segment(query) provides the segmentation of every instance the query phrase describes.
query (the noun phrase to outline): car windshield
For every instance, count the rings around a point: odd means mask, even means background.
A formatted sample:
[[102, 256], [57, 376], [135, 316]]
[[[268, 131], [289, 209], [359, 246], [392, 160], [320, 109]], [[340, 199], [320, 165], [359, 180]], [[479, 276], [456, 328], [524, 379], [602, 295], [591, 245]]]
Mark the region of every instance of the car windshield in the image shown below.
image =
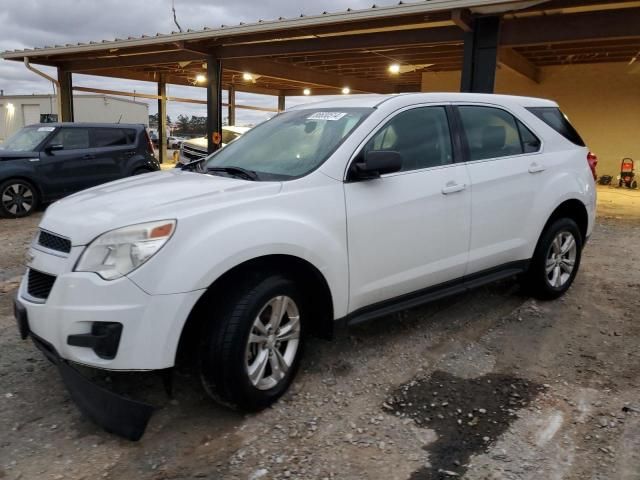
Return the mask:
[[255, 173], [258, 180], [285, 180], [303, 176], [316, 169], [331, 155], [356, 127], [361, 122], [372, 112], [373, 108], [346, 108], [342, 109], [314, 109], [294, 110], [280, 114], [249, 131], [227, 146], [211, 155], [204, 166], [205, 171], [219, 170], [227, 168], [238, 168]]
[[34, 151], [37, 147], [56, 127], [40, 127], [27, 127], [22, 129], [7, 139], [4, 143], [0, 144], [0, 149], [15, 151]]

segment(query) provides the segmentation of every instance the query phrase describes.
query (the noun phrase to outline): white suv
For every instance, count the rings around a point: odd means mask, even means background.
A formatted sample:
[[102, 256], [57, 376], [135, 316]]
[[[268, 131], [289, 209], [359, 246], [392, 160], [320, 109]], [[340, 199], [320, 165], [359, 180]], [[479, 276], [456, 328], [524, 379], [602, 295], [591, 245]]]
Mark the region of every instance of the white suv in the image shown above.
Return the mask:
[[517, 274], [536, 296], [550, 300], [567, 291], [578, 271], [582, 248], [593, 228], [596, 193], [584, 143], [554, 102], [533, 98], [478, 94], [428, 93], [385, 96], [357, 96], [293, 108], [254, 128], [237, 141], [192, 166], [192, 172], [176, 169], [122, 180], [80, 192], [49, 207], [30, 251], [30, 262], [15, 304], [22, 335], [31, 337], [60, 368], [76, 402], [98, 422], [133, 439], [141, 429], [126, 430], [109, 423], [115, 400], [124, 412], [124, 401], [102, 390], [98, 394], [69, 368], [69, 362], [108, 370], [156, 370], [172, 368], [181, 352], [195, 352], [203, 385], [211, 396], [242, 409], [255, 410], [268, 406], [286, 391], [299, 365], [303, 342], [310, 333], [330, 338], [336, 323], [353, 324]]

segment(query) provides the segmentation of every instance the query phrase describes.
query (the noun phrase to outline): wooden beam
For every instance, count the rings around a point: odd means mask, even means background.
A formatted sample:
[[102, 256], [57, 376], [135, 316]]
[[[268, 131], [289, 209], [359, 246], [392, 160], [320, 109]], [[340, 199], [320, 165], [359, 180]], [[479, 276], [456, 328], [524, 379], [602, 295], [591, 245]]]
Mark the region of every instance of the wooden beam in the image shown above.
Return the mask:
[[368, 79], [348, 76], [343, 76], [323, 71], [298, 66], [288, 63], [282, 63], [266, 60], [253, 58], [229, 60], [225, 61], [225, 69], [240, 72], [247, 72], [258, 75], [262, 75], [277, 79], [295, 81], [312, 86], [314, 85], [337, 88], [348, 86], [351, 90], [372, 93], [393, 93], [393, 88], [389, 85], [379, 82], [374, 82]]
[[387, 48], [394, 46], [400, 46], [422, 44], [463, 43], [463, 33], [457, 26], [447, 26], [449, 27], [426, 28], [388, 32], [382, 32], [354, 35], [344, 35], [323, 37], [310, 39], [244, 44], [215, 47], [215, 55], [221, 58], [226, 59], [299, 54], [308, 52], [356, 50], [360, 49]]
[[59, 85], [59, 90], [58, 94], [60, 97], [60, 101], [61, 111], [58, 112], [58, 121], [63, 122], [73, 122], [74, 120], [72, 74], [71, 72], [58, 67], [57, 74]]
[[518, 74], [523, 76], [536, 83], [540, 83], [540, 73], [539, 68], [522, 55], [512, 48], [506, 47], [499, 47], [498, 61], [500, 65]]
[[640, 38], [640, 8], [627, 8], [615, 10], [607, 10], [591, 12], [528, 17], [502, 21], [500, 45], [513, 47], [544, 44], [589, 41], [600, 39], [613, 39]]
[[157, 102], [158, 114], [158, 145], [159, 151], [158, 158], [160, 164], [164, 163], [167, 157], [167, 130], [166, 89], [166, 85], [163, 74], [157, 84], [158, 90], [158, 98]]
[[463, 32], [469, 32], [473, 30], [473, 19], [471, 14], [468, 9], [456, 9], [451, 12], [451, 19], [454, 24], [460, 28]]
[[117, 68], [149, 66], [164, 64], [203, 60], [206, 56], [200, 53], [181, 51], [168, 51], [163, 53], [113, 56], [83, 60], [71, 60], [63, 63], [63, 68], [67, 70], [80, 73], [95, 70]]

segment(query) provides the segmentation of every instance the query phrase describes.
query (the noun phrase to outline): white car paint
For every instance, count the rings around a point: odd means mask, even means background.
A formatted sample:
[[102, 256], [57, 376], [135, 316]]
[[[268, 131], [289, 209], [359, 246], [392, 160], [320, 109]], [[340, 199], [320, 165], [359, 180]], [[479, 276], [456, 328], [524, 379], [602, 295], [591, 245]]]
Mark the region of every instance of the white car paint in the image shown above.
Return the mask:
[[[593, 228], [595, 211], [595, 185], [586, 160], [587, 150], [571, 143], [523, 107], [557, 105], [551, 101], [532, 98], [474, 94], [429, 93], [386, 96], [364, 95], [293, 108], [319, 108], [376, 107], [372, 112], [319, 168], [301, 178], [288, 181], [250, 181], [175, 170], [124, 179], [77, 193], [50, 206], [39, 227], [72, 240], [73, 247], [68, 255], [53, 252], [33, 242], [31, 267], [58, 277], [46, 302], [36, 302], [28, 295], [26, 276], [20, 288], [19, 301], [27, 309], [31, 330], [52, 345], [63, 358], [94, 367], [119, 370], [160, 369], [173, 366], [180, 334], [191, 310], [210, 284], [230, 269], [252, 258], [274, 254], [292, 255], [311, 263], [324, 277], [331, 292], [334, 319], [340, 319], [360, 308], [507, 263], [531, 258], [542, 229], [554, 209], [566, 199], [578, 199], [588, 211], [588, 235]], [[447, 105], [461, 102], [497, 106], [512, 113], [542, 139], [541, 152], [388, 174], [370, 181], [346, 182], [347, 168], [363, 144], [388, 120], [401, 111], [421, 105]], [[72, 271], [86, 246], [102, 233], [128, 225], [173, 218], [178, 222], [171, 240], [150, 260], [121, 279], [107, 281], [92, 273]], [[65, 339], [71, 334], [88, 333], [95, 321], [119, 321], [124, 327], [120, 348], [114, 360], [102, 360], [89, 348], [67, 346]]]

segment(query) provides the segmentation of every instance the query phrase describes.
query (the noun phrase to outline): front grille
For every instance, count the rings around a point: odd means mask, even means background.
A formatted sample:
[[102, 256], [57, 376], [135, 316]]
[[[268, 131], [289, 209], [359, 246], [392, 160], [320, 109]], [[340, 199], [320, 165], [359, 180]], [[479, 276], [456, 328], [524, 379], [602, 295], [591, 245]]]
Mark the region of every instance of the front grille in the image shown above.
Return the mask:
[[39, 299], [46, 300], [50, 293], [56, 279], [56, 276], [50, 275], [33, 269], [29, 269], [28, 274], [27, 290], [30, 296]]
[[208, 155], [207, 151], [205, 151], [183, 144], [182, 148], [182, 152], [183, 156], [191, 161], [200, 159]]
[[65, 253], [69, 253], [71, 250], [71, 242], [70, 240], [43, 230], [41, 230], [38, 239], [38, 244], [47, 248]]

